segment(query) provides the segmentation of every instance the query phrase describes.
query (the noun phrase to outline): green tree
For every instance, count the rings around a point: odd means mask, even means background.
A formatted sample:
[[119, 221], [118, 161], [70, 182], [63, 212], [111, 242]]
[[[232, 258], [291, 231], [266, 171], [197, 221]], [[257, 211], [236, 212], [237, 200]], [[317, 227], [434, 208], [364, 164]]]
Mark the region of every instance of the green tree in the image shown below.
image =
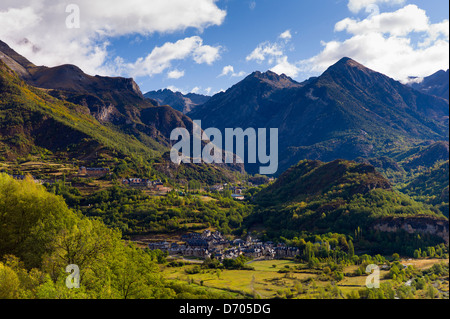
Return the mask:
[[17, 181], [5, 174], [0, 174], [0, 226], [0, 255], [11, 254], [20, 258], [25, 264], [29, 268], [40, 266], [43, 255], [49, 251], [49, 245], [60, 231], [74, 224], [77, 219], [76, 215], [69, 210], [62, 197], [48, 193], [43, 186], [36, 184], [30, 177], [23, 181]]
[[420, 251], [416, 249], [414, 252], [414, 257], [415, 259], [419, 259], [421, 256], [421, 252]]
[[0, 299], [16, 299], [19, 295], [20, 283], [18, 275], [14, 271], [14, 270], [0, 262]]
[[355, 253], [353, 242], [350, 240], [348, 243], [348, 254], [350, 260], [354, 255]]
[[437, 289], [435, 289], [431, 283], [427, 285], [426, 292], [426, 297], [429, 299], [435, 299], [439, 293], [438, 293]]

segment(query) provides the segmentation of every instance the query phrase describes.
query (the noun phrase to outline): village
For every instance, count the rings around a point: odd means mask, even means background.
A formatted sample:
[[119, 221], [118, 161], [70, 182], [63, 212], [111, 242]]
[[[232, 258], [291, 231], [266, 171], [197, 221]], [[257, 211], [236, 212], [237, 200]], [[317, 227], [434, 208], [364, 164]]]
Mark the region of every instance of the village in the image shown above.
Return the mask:
[[219, 232], [213, 232], [206, 230], [202, 233], [191, 233], [182, 235], [179, 242], [175, 243], [171, 243], [164, 241], [149, 243], [147, 247], [151, 250], [160, 250], [167, 253], [171, 256], [196, 257], [201, 259], [212, 258], [222, 261], [225, 259], [235, 259], [242, 255], [254, 259], [264, 259], [268, 260], [289, 258], [293, 258], [301, 253], [297, 247], [289, 247], [283, 244], [275, 244], [272, 242], [263, 242], [258, 239], [248, 236], [245, 241], [241, 239], [229, 240], [225, 239], [223, 235]]
[[[42, 178], [37, 178], [29, 173], [9, 174], [12, 177], [17, 180], [24, 180], [28, 174], [36, 184], [47, 184], [52, 185], [62, 178], [65, 181], [69, 182], [76, 178], [90, 180], [101, 180], [108, 176], [112, 175], [111, 169], [106, 167], [92, 167], [80, 166], [73, 174], [50, 174]], [[186, 188], [181, 186], [176, 189], [172, 186], [168, 185], [159, 179], [151, 179], [139, 177], [125, 177], [118, 180], [122, 187], [142, 190], [151, 193], [149, 194], [165, 195], [175, 190], [180, 196], [186, 196]], [[253, 183], [249, 181], [246, 185], [230, 185], [226, 183], [207, 186], [202, 186], [197, 189], [190, 189], [190, 191], [210, 192], [213, 193], [231, 192], [230, 197], [237, 201], [244, 201], [245, 199], [244, 193], [248, 188], [262, 184], [257, 182]]]

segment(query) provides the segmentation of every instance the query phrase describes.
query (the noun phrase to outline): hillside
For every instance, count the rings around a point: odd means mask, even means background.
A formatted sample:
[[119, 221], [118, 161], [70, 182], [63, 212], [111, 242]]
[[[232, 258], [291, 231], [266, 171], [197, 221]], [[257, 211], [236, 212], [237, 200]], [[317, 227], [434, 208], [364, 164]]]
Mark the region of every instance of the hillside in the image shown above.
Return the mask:
[[228, 182], [236, 179], [236, 172], [244, 173], [242, 165], [225, 165], [206, 168], [206, 164], [177, 166], [172, 164], [167, 156], [163, 157], [171, 148], [170, 134], [174, 128], [185, 128], [192, 132], [193, 123], [190, 118], [168, 106], [154, 106], [142, 94], [138, 86], [132, 79], [91, 76], [86, 74], [76, 66], [66, 65], [50, 68], [36, 66], [0, 41], [1, 84], [0, 157], [6, 160], [13, 160], [30, 155], [39, 157], [43, 154], [56, 154], [72, 164], [71, 159], [76, 159], [82, 161], [81, 165], [92, 166], [101, 161], [104, 156], [112, 161], [110, 165], [117, 166], [118, 159], [126, 160], [127, 165], [117, 169], [117, 173], [124, 176], [138, 174], [143, 177], [157, 176], [183, 182], [192, 179], [208, 183]]
[[38, 154], [46, 149], [52, 152], [69, 152], [73, 158], [89, 158], [89, 152], [102, 152], [106, 147], [110, 151], [115, 150], [123, 155], [127, 155], [133, 153], [137, 155], [156, 156], [164, 149], [160, 146], [150, 148], [131, 136], [123, 134], [112, 128], [102, 125], [90, 114], [89, 110], [85, 107], [58, 100], [40, 90], [28, 85], [18, 78], [4, 63], [0, 60], [0, 92], [1, 96], [0, 107], [0, 136], [1, 156], [5, 158], [13, 158], [31, 153]]
[[[171, 163], [169, 158], [163, 156], [168, 153], [169, 148], [146, 135], [140, 135], [140, 141], [132, 131], [128, 133], [114, 126], [101, 122], [89, 112], [88, 107], [57, 99], [49, 95], [42, 90], [28, 85], [0, 60], [0, 157], [2, 161], [10, 161], [31, 156], [38, 159], [52, 155], [51, 161], [61, 161], [72, 164], [74, 159], [81, 165], [91, 166], [107, 158], [112, 171], [118, 175], [139, 174], [144, 177], [153, 175], [177, 181], [199, 180], [204, 183], [212, 184], [231, 181], [237, 178], [236, 171], [243, 173], [241, 166], [220, 166], [206, 167], [206, 164], [192, 165], [184, 164], [177, 166]], [[170, 135], [171, 128], [178, 125], [192, 129], [192, 122], [179, 112], [167, 110], [172, 108], [166, 106], [162, 107], [152, 107], [142, 111], [142, 119], [155, 122], [162, 130], [157, 132], [161, 140]]]
[[225, 92], [215, 95], [206, 103], [187, 115], [202, 120], [203, 127], [215, 127], [223, 130], [228, 127], [279, 128], [280, 173], [299, 161], [303, 159], [330, 161], [340, 158], [351, 160], [361, 157], [366, 158], [386, 156], [399, 149], [408, 149], [424, 141], [440, 141], [448, 139], [448, 122], [449, 108], [448, 101], [419, 92], [384, 75], [371, 70], [348, 58], [343, 58], [317, 78], [313, 78], [303, 83], [298, 83], [285, 76], [279, 76], [270, 72], [264, 73], [255, 72]]
[[[448, 219], [441, 214], [438, 210], [415, 201], [406, 195], [392, 189], [390, 183], [370, 165], [341, 160], [326, 163], [305, 160], [292, 167], [280, 176], [277, 181], [255, 195], [254, 201], [259, 207], [256, 213], [247, 219], [247, 225], [252, 228], [262, 224], [268, 234], [286, 236], [291, 238], [303, 232], [316, 234], [321, 233], [336, 232], [354, 236], [355, 230], [360, 229], [368, 239], [376, 235], [376, 229], [383, 229], [380, 225], [394, 221], [398, 221], [395, 232], [400, 233], [404, 226], [407, 232], [418, 233], [422, 235], [437, 236], [443, 240], [448, 232]], [[382, 240], [372, 240], [371, 245], [379, 245]], [[387, 233], [395, 231], [391, 229], [384, 229]], [[410, 221], [413, 228], [408, 228]]]
[[415, 200], [424, 202], [428, 204], [435, 205], [441, 210], [444, 215], [449, 216], [449, 162], [448, 160], [440, 164], [437, 164], [433, 167], [419, 174], [404, 186], [400, 188], [401, 191], [415, 199]]
[[390, 189], [392, 185], [377, 172], [373, 166], [365, 164], [358, 164], [350, 162], [338, 160], [325, 164], [319, 161], [309, 161], [305, 160], [292, 167], [279, 177], [274, 184], [260, 192], [255, 199], [260, 205], [267, 206], [271, 206], [287, 204], [291, 202], [300, 202], [324, 195], [333, 190], [337, 190], [339, 195], [348, 198], [356, 194], [364, 194], [373, 189]]
[[[64, 65], [52, 67], [37, 66], [18, 54], [5, 43], [0, 41], [0, 59], [10, 68], [15, 71], [21, 79], [31, 86], [45, 90], [50, 95], [60, 100], [83, 106], [85, 110], [103, 124], [112, 124], [116, 128], [126, 134], [133, 136], [151, 148], [170, 147], [170, 134], [167, 134], [167, 125], [172, 128], [183, 127], [192, 127], [192, 120], [170, 107], [153, 105], [150, 100], [145, 98], [134, 80], [130, 78], [93, 76], [87, 74], [75, 65]], [[161, 114], [160, 119], [171, 118], [171, 123], [156, 121], [151, 117], [145, 115], [154, 112]]]
[[[44, 187], [35, 183], [30, 178], [19, 182], [9, 176], [0, 173], [0, 239], [0, 299], [114, 299], [121, 300], [130, 299], [231, 298], [230, 294], [191, 287], [184, 283], [167, 280], [163, 277], [159, 266], [167, 261], [162, 253], [142, 249], [127, 241], [123, 241], [119, 231], [108, 228], [101, 221], [87, 218], [68, 208], [62, 198], [46, 191]], [[68, 274], [64, 272], [68, 265], [75, 265], [79, 271], [79, 279], [74, 281], [72, 287], [79, 283], [78, 289], [68, 289]], [[105, 269], [111, 275], [105, 287]]]
[[416, 169], [422, 167], [433, 167], [436, 163], [444, 161], [448, 161], [449, 157], [449, 141], [441, 141], [421, 149], [416, 153], [408, 157], [402, 161], [402, 165], [406, 170]]

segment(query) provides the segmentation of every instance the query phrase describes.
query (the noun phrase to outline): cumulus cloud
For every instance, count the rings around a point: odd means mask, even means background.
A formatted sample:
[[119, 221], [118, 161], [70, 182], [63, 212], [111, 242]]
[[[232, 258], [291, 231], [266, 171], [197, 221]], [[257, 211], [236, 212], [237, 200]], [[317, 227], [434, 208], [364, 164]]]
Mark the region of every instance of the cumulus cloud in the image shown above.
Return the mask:
[[168, 72], [167, 77], [170, 79], [178, 79], [184, 76], [185, 75], [185, 71], [175, 70], [171, 70], [173, 71]]
[[[139, 58], [135, 63], [128, 63], [118, 67], [122, 70], [126, 68], [133, 77], [148, 76], [152, 76], [156, 74], [160, 74], [171, 67], [173, 61], [180, 60], [184, 60], [190, 57], [198, 64], [210, 64], [220, 57], [219, 52], [221, 47], [212, 47], [207, 45], [203, 45], [203, 40], [198, 36], [193, 36], [178, 41], [174, 43], [168, 42], [159, 47], [155, 47], [149, 55], [144, 58]], [[180, 75], [180, 72], [171, 71], [172, 75]], [[118, 64], [116, 60], [116, 65]]]
[[[67, 3], [48, 0], [2, 0], [0, 4], [0, 38], [21, 54], [25, 55], [36, 64], [52, 66], [67, 63], [79, 65], [85, 72], [93, 74], [108, 74], [115, 70], [105, 65], [109, 54], [108, 50], [110, 38], [128, 35], [136, 35], [149, 36], [155, 33], [165, 34], [184, 30], [188, 28], [195, 28], [201, 31], [212, 25], [221, 25], [226, 15], [226, 11], [219, 9], [216, 4], [216, 0], [130, 0], [126, 1], [114, 0], [80, 0], [76, 2], [80, 10], [80, 28], [74, 28], [70, 29], [66, 27], [66, 20], [69, 14], [65, 11]], [[217, 59], [218, 48], [200, 45], [194, 53], [193, 59], [198, 63], [211, 63]]]
[[284, 74], [291, 77], [297, 77], [301, 70], [296, 64], [288, 62], [288, 58], [285, 52], [285, 47], [286, 43], [290, 40], [292, 36], [289, 29], [281, 34], [278, 38], [282, 40], [274, 43], [268, 41], [260, 44], [246, 57], [247, 62], [254, 61], [260, 64], [265, 61], [271, 66], [270, 70], [278, 74]]
[[281, 47], [276, 43], [265, 42], [260, 44], [246, 57], [247, 62], [248, 61], [255, 61], [259, 63], [263, 62], [267, 58], [272, 59], [274, 58], [283, 56], [283, 51]]
[[346, 31], [351, 34], [356, 35], [361, 34], [365, 34], [373, 32], [388, 34], [394, 36], [405, 36], [412, 32], [425, 32], [430, 28], [430, 23], [425, 11], [419, 8], [415, 5], [409, 5], [394, 12], [381, 13], [370, 17], [361, 21], [349, 18], [347, 18], [339, 22], [335, 26], [335, 31]]
[[376, 5], [381, 4], [400, 5], [405, 3], [405, 0], [349, 0], [348, 5], [349, 10], [354, 13], [358, 13], [359, 12], [363, 9], [372, 8]]
[[191, 93], [198, 94], [200, 92], [201, 88], [197, 86], [198, 87], [194, 87], [191, 91]]
[[205, 63], [209, 65], [210, 65], [220, 58], [220, 53], [221, 47], [215, 47], [207, 45], [202, 45], [201, 42], [197, 49], [195, 49], [193, 53], [193, 57], [196, 63], [200, 64], [204, 64]]
[[297, 77], [300, 72], [300, 68], [295, 64], [288, 62], [288, 58], [287, 56], [283, 56], [277, 60], [277, 64], [273, 67], [272, 66], [271, 71], [276, 73], [280, 75], [283, 74], [293, 78]]
[[211, 93], [212, 89], [213, 88], [209, 87], [204, 89], [201, 87], [197, 86], [190, 90], [190, 93], [197, 94], [209, 95]]
[[394, 12], [380, 13], [370, 16], [362, 21], [349, 18], [339, 21], [335, 26], [335, 32], [345, 32], [351, 36], [343, 41], [336, 41], [322, 42], [323, 50], [317, 55], [301, 62], [302, 70], [308, 72], [321, 72], [344, 56], [348, 56], [369, 67], [403, 82], [407, 82], [410, 76], [424, 77], [442, 69], [447, 69], [449, 65], [449, 21], [445, 20], [435, 24], [431, 23], [425, 11], [414, 5], [408, 5]]
[[247, 74], [243, 71], [239, 72], [235, 72], [234, 68], [232, 65], [228, 65], [223, 68], [222, 72], [219, 76], [219, 77], [224, 76], [239, 77], [241, 77]]
[[166, 89], [171, 90], [171, 91], [177, 93], [175, 92], [179, 92], [185, 95], [185, 94], [189, 93], [186, 90], [178, 88], [179, 87], [171, 86], [167, 86]]
[[286, 30], [286, 31], [282, 33], [279, 37], [280, 38], [285, 40], [289, 40], [293, 38], [292, 37], [291, 30]]

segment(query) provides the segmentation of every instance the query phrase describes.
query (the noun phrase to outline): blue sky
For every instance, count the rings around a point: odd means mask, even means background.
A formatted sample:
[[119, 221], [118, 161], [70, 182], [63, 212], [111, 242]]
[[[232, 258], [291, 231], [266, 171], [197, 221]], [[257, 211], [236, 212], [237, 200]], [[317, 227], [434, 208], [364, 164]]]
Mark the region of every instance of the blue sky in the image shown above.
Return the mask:
[[[274, 66], [267, 62], [247, 61], [246, 57], [260, 44], [266, 42], [279, 42], [279, 37], [283, 32], [290, 30], [292, 38], [285, 46], [285, 53], [292, 62], [304, 60], [314, 56], [322, 50], [321, 41], [344, 40], [349, 36], [344, 32], [334, 32], [334, 27], [337, 22], [347, 17], [356, 17], [362, 20], [369, 15], [363, 10], [355, 15], [348, 10], [348, 1], [337, 1], [259, 0], [253, 1], [243, 0], [218, 1], [217, 6], [228, 11], [223, 25], [207, 28], [201, 33], [197, 30], [191, 29], [169, 35], [158, 35], [147, 38], [138, 38], [143, 42], [129, 45], [135, 38], [128, 36], [116, 42], [118, 54], [132, 60], [143, 55], [154, 46], [160, 46], [167, 42], [174, 42], [181, 38], [198, 35], [202, 37], [206, 44], [222, 47], [220, 59], [212, 65], [200, 65], [188, 60], [177, 61], [173, 63], [173, 69], [184, 71], [184, 76], [178, 79], [169, 79], [166, 73], [149, 77], [142, 77], [136, 78], [144, 91], [154, 90], [166, 87], [174, 87], [186, 92], [192, 91], [196, 87], [200, 88], [199, 93], [206, 94], [211, 87], [210, 94], [228, 88], [255, 70], [265, 71]], [[415, 4], [426, 11], [432, 23], [436, 23], [448, 18], [448, 2], [440, 0], [432, 1], [409, 1], [402, 5], [379, 4], [380, 10], [384, 12], [395, 11], [408, 3]], [[321, 73], [312, 71], [306, 71], [297, 73], [294, 79], [301, 81]], [[235, 75], [219, 76], [225, 66], [233, 66]]]
[[[190, 61], [181, 61], [174, 63], [174, 68], [186, 70], [184, 77], [176, 80], [167, 78], [164, 74], [150, 78], [138, 78], [140, 84], [143, 88], [154, 89], [169, 86], [174, 86], [187, 91], [192, 90], [195, 86], [205, 89], [212, 86], [213, 91], [228, 88], [245, 76], [237, 76], [242, 71], [247, 75], [256, 70], [265, 71], [269, 69], [270, 65], [253, 61], [246, 61], [246, 57], [260, 44], [267, 41], [275, 42], [281, 34], [287, 30], [291, 31], [292, 39], [286, 46], [287, 54], [294, 60], [306, 59], [318, 53], [321, 49], [320, 40], [332, 39], [334, 24], [347, 14], [348, 10], [345, 2], [337, 3], [331, 0], [332, 10], [324, 10], [322, 5], [318, 5], [318, 1], [281, 0], [283, 1], [265, 0], [250, 1], [246, 0], [230, 0], [218, 2], [218, 6], [227, 10], [227, 17], [222, 25], [208, 28], [201, 34], [196, 30], [191, 30], [167, 36], [157, 36], [147, 40], [155, 45], [161, 45], [168, 41], [174, 41], [178, 38], [200, 34], [206, 44], [222, 46], [221, 57], [213, 66], [195, 64]], [[131, 38], [127, 38], [117, 42], [121, 55], [127, 55], [127, 44]], [[220, 76], [223, 68], [230, 65], [234, 67], [235, 76]], [[137, 51], [148, 49], [148, 42], [135, 45]], [[301, 74], [296, 78], [300, 80], [309, 76], [309, 74]], [[253, 8], [250, 3], [257, 3]]]
[[[349, 56], [376, 70], [403, 81], [410, 75], [422, 77], [448, 67], [448, 20], [449, 2], [444, 0], [255, 0], [164, 0], [128, 0], [126, 7], [118, 1], [91, 1], [85, 0], [61, 1], [56, 5], [48, 0], [23, 1], [19, 0], [3, 0], [0, 6], [0, 38], [37, 64], [54, 65], [69, 63], [79, 65], [86, 73], [134, 77], [143, 92], [169, 87], [183, 91], [210, 95], [231, 86], [255, 70], [265, 71], [270, 69], [278, 73], [285, 73], [299, 81], [318, 75], [342, 56]], [[73, 31], [60, 26], [68, 14], [63, 9], [69, 3], [79, 4], [81, 28]], [[21, 25], [14, 24], [19, 18]]]

